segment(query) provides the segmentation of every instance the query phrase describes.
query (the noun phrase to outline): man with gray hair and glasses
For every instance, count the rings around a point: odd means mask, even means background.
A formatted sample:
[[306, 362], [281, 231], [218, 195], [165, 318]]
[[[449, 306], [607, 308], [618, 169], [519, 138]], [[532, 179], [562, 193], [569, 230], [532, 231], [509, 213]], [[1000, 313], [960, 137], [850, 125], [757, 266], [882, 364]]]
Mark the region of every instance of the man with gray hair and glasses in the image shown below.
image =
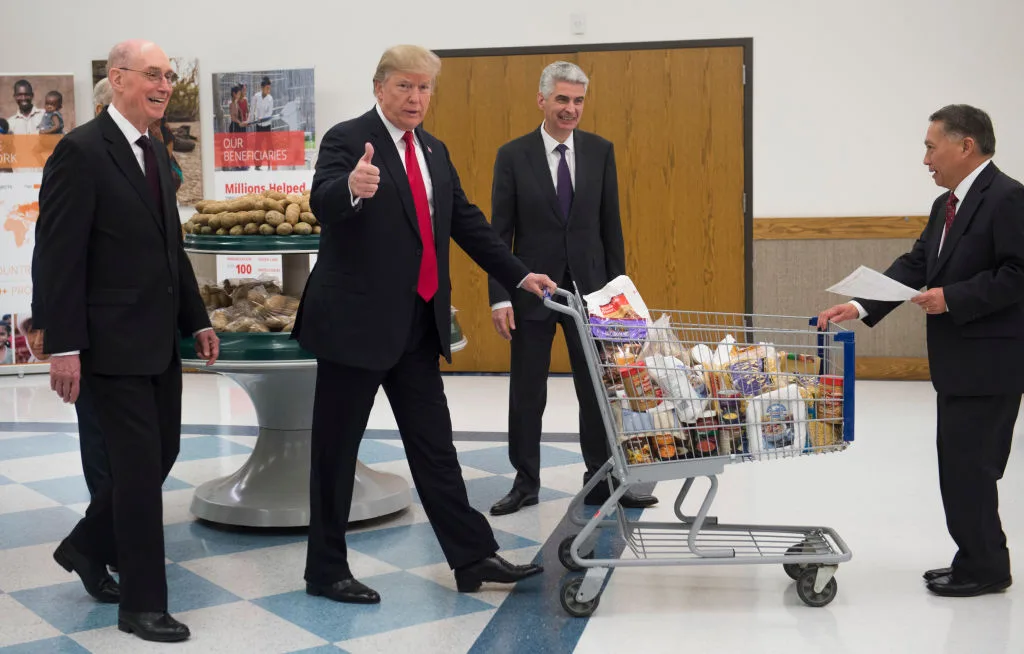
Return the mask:
[[[492, 226], [521, 261], [554, 279], [561, 287], [572, 289], [574, 282], [583, 295], [598, 290], [610, 280], [626, 272], [613, 145], [604, 138], [578, 129], [589, 79], [582, 69], [573, 63], [557, 61], [542, 71], [536, 102], [544, 117], [541, 127], [500, 147], [496, 158], [492, 194]], [[552, 346], [557, 323], [561, 323], [567, 344], [580, 411], [580, 445], [587, 469], [584, 483], [610, 458], [602, 418], [575, 325], [563, 315], [550, 311], [536, 298], [522, 292], [511, 294], [493, 277], [488, 284], [493, 321], [498, 334], [511, 342], [509, 413], [509, 457], [518, 474], [510, 492], [490, 508], [491, 515], [509, 514], [538, 503], [541, 435]], [[619, 500], [622, 507], [641, 508], [657, 503], [656, 497], [628, 492]], [[600, 505], [610, 497], [607, 485], [602, 483], [587, 495], [586, 503]]]

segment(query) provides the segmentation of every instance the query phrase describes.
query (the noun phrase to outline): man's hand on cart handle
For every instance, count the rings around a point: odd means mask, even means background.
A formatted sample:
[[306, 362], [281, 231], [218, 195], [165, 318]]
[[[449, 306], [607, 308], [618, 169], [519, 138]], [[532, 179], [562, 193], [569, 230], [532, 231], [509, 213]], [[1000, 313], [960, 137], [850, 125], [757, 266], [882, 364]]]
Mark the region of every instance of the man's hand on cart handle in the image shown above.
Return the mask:
[[927, 314], [934, 315], [940, 314], [947, 311], [947, 306], [944, 297], [944, 293], [942, 287], [930, 289], [912, 298], [911, 302], [921, 307]]
[[818, 318], [817, 326], [819, 330], [826, 330], [829, 322], [838, 323], [859, 318], [860, 313], [856, 307], [851, 303], [846, 303], [837, 305], [819, 313]]
[[552, 295], [558, 286], [545, 274], [530, 273], [520, 284], [520, 288], [536, 295], [542, 299], [545, 297], [545, 291]]

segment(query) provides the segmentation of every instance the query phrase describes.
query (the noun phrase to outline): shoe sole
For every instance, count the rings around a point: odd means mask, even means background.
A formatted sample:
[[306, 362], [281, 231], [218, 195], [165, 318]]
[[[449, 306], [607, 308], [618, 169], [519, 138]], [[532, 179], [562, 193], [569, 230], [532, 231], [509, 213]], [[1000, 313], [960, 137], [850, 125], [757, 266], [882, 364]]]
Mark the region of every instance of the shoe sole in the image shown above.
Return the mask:
[[143, 640], [154, 642], [180, 642], [186, 640], [190, 637], [190, 633], [179, 635], [168, 635], [164, 636], [160, 635], [144, 634], [125, 622], [118, 621], [118, 629], [123, 632], [133, 634]]
[[500, 510], [496, 511], [492, 508], [489, 513], [494, 516], [508, 515], [517, 512], [524, 507], [536, 505], [539, 503], [539, 498], [534, 498], [523, 501], [518, 507], [507, 510]]
[[937, 591], [932, 588], [928, 589], [937, 596], [960, 598], [982, 596], [980, 595], [1002, 592], [1008, 589], [1012, 584], [1012, 580], [1007, 580], [978, 591], [958, 593], [959, 592]]

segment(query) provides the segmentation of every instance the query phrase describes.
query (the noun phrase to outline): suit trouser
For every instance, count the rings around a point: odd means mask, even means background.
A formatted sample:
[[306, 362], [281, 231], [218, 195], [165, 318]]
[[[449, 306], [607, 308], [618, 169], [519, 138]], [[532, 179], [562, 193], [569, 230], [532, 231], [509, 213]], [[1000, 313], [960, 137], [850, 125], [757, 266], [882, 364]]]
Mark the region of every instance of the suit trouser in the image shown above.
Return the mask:
[[176, 357], [161, 374], [148, 376], [110, 376], [93, 373], [87, 356], [83, 354], [83, 374], [91, 390], [99, 425], [102, 431], [110, 463], [111, 481], [93, 497], [84, 517], [67, 538], [76, 549], [91, 558], [107, 562], [116, 561], [118, 567], [122, 610], [132, 612], [167, 610], [167, 591], [163, 531], [161, 487], [179, 452], [180, 438], [182, 377], [180, 362]]
[[96, 496], [101, 489], [111, 481], [110, 467], [102, 430], [100, 426], [91, 387], [84, 375], [80, 384], [80, 393], [75, 405], [78, 422], [78, 429], [84, 478], [91, 497]]
[[419, 301], [405, 352], [393, 369], [379, 371], [354, 368], [319, 358], [313, 413], [310, 488], [311, 509], [305, 580], [324, 585], [350, 576], [345, 538], [352, 497], [358, 451], [378, 388], [383, 386], [396, 418], [415, 486], [432, 527], [450, 566], [454, 569], [474, 563], [495, 553], [499, 549], [488, 521], [470, 505], [452, 437], [451, 421], [439, 368], [439, 342], [433, 320], [433, 305]]
[[579, 414], [580, 446], [586, 467], [585, 482], [609, 459], [607, 440], [598, 402], [586, 362], [576, 323], [571, 317], [553, 312], [551, 316], [542, 320], [519, 320], [512, 332], [510, 372], [509, 417], [509, 460], [518, 472], [513, 487], [526, 495], [535, 495], [540, 487], [540, 447], [542, 431], [542, 420], [547, 398], [547, 383], [556, 324], [561, 324], [567, 345], [575, 389], [580, 409]]
[[1000, 581], [1010, 576], [1009, 554], [998, 511], [997, 481], [1003, 476], [1009, 455], [1013, 432], [1021, 401], [1021, 394], [994, 396], [958, 396], [939, 393], [937, 399], [937, 440], [940, 486], [948, 530], [958, 548], [952, 564], [956, 575], [980, 582]]

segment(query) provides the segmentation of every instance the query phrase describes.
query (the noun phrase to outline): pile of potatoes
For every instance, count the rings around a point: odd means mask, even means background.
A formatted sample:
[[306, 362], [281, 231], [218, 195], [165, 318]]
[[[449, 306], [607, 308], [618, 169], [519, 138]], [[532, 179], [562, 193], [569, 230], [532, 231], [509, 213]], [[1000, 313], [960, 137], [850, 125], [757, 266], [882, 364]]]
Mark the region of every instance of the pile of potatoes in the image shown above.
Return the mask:
[[247, 195], [231, 200], [221, 201], [203, 200], [195, 204], [197, 212], [182, 226], [186, 234], [215, 235], [301, 235], [320, 234], [321, 228], [309, 205], [309, 192], [287, 195], [281, 192], [268, 190], [258, 195]]

